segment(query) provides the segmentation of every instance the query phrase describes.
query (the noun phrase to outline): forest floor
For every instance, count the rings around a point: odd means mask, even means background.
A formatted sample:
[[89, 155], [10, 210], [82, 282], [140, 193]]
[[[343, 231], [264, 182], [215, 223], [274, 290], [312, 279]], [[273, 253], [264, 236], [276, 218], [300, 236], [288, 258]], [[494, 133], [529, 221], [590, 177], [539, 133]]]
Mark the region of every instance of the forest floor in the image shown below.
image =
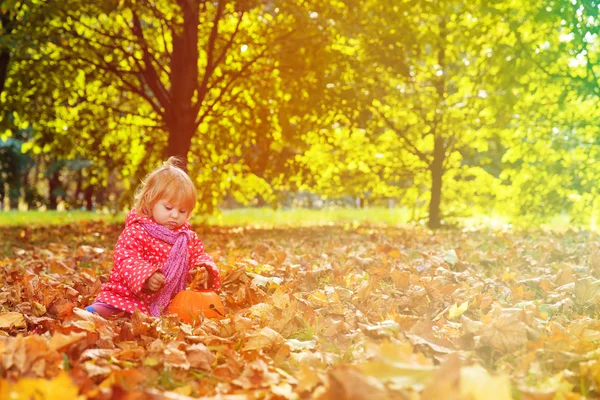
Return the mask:
[[76, 224], [0, 227], [0, 398], [44, 399], [57, 392], [63, 400], [74, 398], [111, 399], [205, 398], [328, 399], [567, 399], [600, 398], [600, 308], [600, 237], [584, 231], [528, 232], [457, 230], [434, 232], [419, 228], [376, 227], [357, 224], [288, 228], [214, 227], [199, 225], [194, 227], [221, 269], [224, 286], [220, 296], [227, 310], [224, 319], [205, 319], [197, 326], [184, 325], [172, 316], [154, 318], [138, 313], [129, 318], [106, 320], [82, 309], [94, 299], [112, 266], [112, 249], [123, 226], [95, 220]]

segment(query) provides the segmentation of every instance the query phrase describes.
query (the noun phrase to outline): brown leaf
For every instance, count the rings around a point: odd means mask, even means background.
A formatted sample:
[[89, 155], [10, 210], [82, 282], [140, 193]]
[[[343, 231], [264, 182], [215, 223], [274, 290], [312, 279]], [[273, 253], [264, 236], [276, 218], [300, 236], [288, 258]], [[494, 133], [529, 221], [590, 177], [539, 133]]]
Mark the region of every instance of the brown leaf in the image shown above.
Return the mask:
[[414, 346], [421, 345], [427, 346], [437, 353], [448, 354], [453, 353], [455, 350], [453, 344], [447, 339], [437, 337], [433, 332], [433, 324], [427, 320], [422, 320], [411, 328], [410, 332], [405, 333], [406, 336]]
[[122, 386], [130, 390], [139, 386], [143, 382], [147, 380], [147, 377], [143, 373], [136, 369], [131, 369], [127, 370], [113, 370], [110, 374], [104, 381], [100, 383], [99, 388], [109, 388], [115, 385]]
[[384, 385], [374, 378], [369, 376], [365, 376], [356, 369], [352, 367], [340, 366], [330, 371], [329, 376], [329, 381], [327, 390], [320, 399], [326, 400], [360, 400], [364, 399], [377, 400], [386, 400], [390, 398]]
[[280, 378], [279, 374], [270, 371], [266, 362], [261, 359], [257, 359], [247, 364], [241, 376], [233, 380], [232, 383], [241, 387], [246, 390], [251, 389], [269, 387], [277, 384], [280, 382]]
[[60, 333], [55, 333], [52, 337], [49, 343], [49, 348], [56, 351], [63, 352], [68, 347], [87, 338], [87, 332], [80, 332], [78, 333], [72, 333], [67, 335]]
[[406, 271], [392, 270], [391, 275], [393, 281], [396, 288], [401, 289], [405, 289], [409, 287], [410, 283], [410, 272]]
[[187, 358], [191, 367], [208, 371], [210, 371], [212, 365], [216, 359], [215, 355], [211, 353], [205, 345], [201, 344], [195, 344], [186, 347]]
[[284, 338], [280, 334], [274, 330], [268, 327], [264, 327], [261, 331], [247, 336], [247, 340], [242, 349], [242, 351], [260, 350], [267, 350], [275, 349], [285, 342]]
[[12, 338], [12, 340], [7, 343], [3, 353], [2, 362], [3, 367], [7, 370], [14, 368], [21, 374], [30, 374], [41, 377], [48, 375], [53, 375], [58, 369], [58, 362], [60, 355], [55, 351], [49, 350], [48, 343], [42, 337], [35, 335], [33, 336]]
[[522, 348], [528, 340], [527, 335], [527, 325], [521, 319], [521, 310], [503, 310], [489, 325], [482, 327], [481, 340], [482, 344], [488, 345], [504, 353], [508, 353]]

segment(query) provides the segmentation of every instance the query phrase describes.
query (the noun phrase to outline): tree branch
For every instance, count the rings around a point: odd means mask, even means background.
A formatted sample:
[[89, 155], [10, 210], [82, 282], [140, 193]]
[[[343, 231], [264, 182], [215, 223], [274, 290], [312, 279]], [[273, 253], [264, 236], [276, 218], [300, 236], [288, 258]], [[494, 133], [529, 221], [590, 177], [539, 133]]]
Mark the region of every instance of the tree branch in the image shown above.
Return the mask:
[[93, 61], [81, 56], [77, 56], [76, 59], [83, 62], [93, 66], [99, 69], [115, 74], [123, 84], [129, 88], [132, 92], [140, 96], [145, 99], [159, 116], [163, 117], [164, 113], [159, 104], [156, 104], [154, 100], [143, 90], [143, 87], [138, 87], [124, 78], [124, 75], [131, 75], [136, 76], [138, 75], [130, 71], [126, 71], [120, 70], [116, 68], [102, 60], [103, 65]]
[[216, 66], [213, 62], [213, 55], [215, 48], [218, 35], [219, 22], [224, 10], [225, 4], [225, 0], [220, 0], [218, 3], [214, 18], [212, 27], [209, 35], [207, 47], [207, 61], [202, 80], [198, 87], [198, 104], [201, 104], [207, 92], [208, 82], [214, 71]]
[[224, 59], [227, 52], [232, 46], [234, 41], [235, 37], [239, 31], [239, 28], [241, 24], [243, 17], [245, 13], [243, 11], [239, 13], [238, 17], [238, 21], [234, 30], [234, 31], [225, 45], [219, 56], [217, 58], [214, 64], [216, 66], [218, 66], [222, 61]]
[[[212, 104], [209, 105], [207, 110], [205, 114], [209, 112], [221, 99], [228, 90], [231, 85], [238, 79], [259, 59], [263, 57], [267, 50], [269, 46], [265, 46], [263, 50], [256, 56], [242, 67], [239, 71], [230, 76], [232, 77], [221, 90], [219, 94]], [[202, 101], [198, 101], [194, 107], [195, 116], [198, 114], [202, 105]], [[204, 118], [202, 115], [196, 122], [196, 128], [198, 127]], [[215, 87], [215, 85], [212, 86]]]
[[408, 128], [400, 129], [396, 126], [394, 122], [384, 115], [380, 110], [375, 107], [372, 108], [384, 119], [387, 126], [400, 136], [409, 147], [410, 148], [408, 151], [419, 158], [422, 161], [428, 165], [430, 165], [430, 162], [427, 156], [423, 153], [413, 144], [411, 140], [409, 140], [406, 134], [408, 132]]
[[163, 108], [168, 109], [170, 102], [170, 97], [168, 92], [162, 83], [153, 65], [152, 61], [153, 57], [150, 53], [149, 47], [144, 34], [139, 17], [136, 12], [132, 9], [133, 19], [133, 23], [132, 32], [139, 40], [144, 55], [143, 58], [145, 68], [141, 71], [142, 75], [148, 86], [152, 91]]

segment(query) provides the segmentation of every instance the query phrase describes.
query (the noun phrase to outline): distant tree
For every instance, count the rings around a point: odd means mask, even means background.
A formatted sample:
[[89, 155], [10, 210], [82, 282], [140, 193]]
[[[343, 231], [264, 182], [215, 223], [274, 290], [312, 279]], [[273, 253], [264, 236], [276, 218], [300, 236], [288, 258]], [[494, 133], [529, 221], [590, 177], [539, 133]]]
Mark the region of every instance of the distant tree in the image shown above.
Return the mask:
[[[478, 165], [473, 165], [473, 152], [486, 152], [495, 144], [510, 118], [510, 109], [515, 100], [510, 96], [511, 75], [519, 72], [518, 55], [512, 47], [518, 39], [511, 32], [512, 24], [518, 24], [509, 5], [479, 1], [471, 2], [446, 0], [437, 2], [419, 1], [414, 2], [376, 1], [362, 2], [351, 14], [366, 22], [340, 21], [341, 34], [337, 45], [353, 56], [352, 72], [341, 83], [353, 87], [363, 105], [340, 124], [346, 131], [342, 137], [354, 137], [357, 128], [364, 130], [372, 145], [385, 144], [380, 152], [370, 151], [366, 141], [361, 147], [364, 153], [362, 170], [373, 179], [364, 178], [362, 186], [380, 185], [380, 193], [401, 192], [404, 204], [420, 203], [425, 189], [429, 196], [426, 214], [430, 228], [440, 228], [444, 215], [471, 213], [475, 205], [490, 203], [500, 182], [484, 168], [492, 159], [481, 159]], [[408, 185], [390, 183], [402, 181], [405, 177], [411, 180]], [[337, 176], [342, 186], [345, 182], [341, 174]], [[350, 165], [362, 165], [353, 160]], [[501, 96], [505, 104], [498, 101]]]
[[516, 74], [514, 78], [519, 84], [514, 93], [520, 99], [514, 111], [516, 116], [503, 136], [503, 141], [509, 149], [503, 159], [505, 167], [502, 177], [506, 189], [505, 205], [512, 213], [543, 221], [565, 212], [576, 222], [589, 222], [589, 218], [597, 212], [600, 201], [597, 183], [600, 178], [600, 169], [596, 161], [600, 156], [600, 76], [598, 47], [600, 43], [600, 23], [598, 19], [598, 1], [557, 1], [550, 3], [531, 0], [526, 7], [530, 11], [521, 17], [521, 23], [513, 29], [516, 40], [515, 47], [523, 54], [530, 55], [519, 60], [529, 72]]

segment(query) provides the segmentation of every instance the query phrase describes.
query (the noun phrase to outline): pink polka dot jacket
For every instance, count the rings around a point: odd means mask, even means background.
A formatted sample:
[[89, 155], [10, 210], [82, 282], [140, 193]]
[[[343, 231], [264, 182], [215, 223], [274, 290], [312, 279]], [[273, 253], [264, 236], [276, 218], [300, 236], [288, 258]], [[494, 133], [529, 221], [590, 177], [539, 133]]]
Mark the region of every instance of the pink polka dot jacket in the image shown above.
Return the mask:
[[[132, 313], [136, 308], [145, 313], [149, 313], [149, 306], [159, 293], [148, 293], [142, 290], [145, 282], [156, 271], [162, 271], [163, 267], [173, 245], [151, 236], [142, 224], [157, 224], [153, 219], [141, 216], [134, 209], [126, 216], [126, 227], [120, 235], [114, 250], [114, 266], [111, 272], [109, 280], [102, 288], [95, 301], [103, 302], [124, 311]], [[196, 266], [205, 266], [209, 274], [208, 287], [213, 290], [219, 290], [221, 285], [219, 272], [211, 257], [205, 252], [203, 243], [190, 228], [189, 222], [174, 231], [188, 230], [191, 238], [188, 244], [189, 260], [188, 271]]]

